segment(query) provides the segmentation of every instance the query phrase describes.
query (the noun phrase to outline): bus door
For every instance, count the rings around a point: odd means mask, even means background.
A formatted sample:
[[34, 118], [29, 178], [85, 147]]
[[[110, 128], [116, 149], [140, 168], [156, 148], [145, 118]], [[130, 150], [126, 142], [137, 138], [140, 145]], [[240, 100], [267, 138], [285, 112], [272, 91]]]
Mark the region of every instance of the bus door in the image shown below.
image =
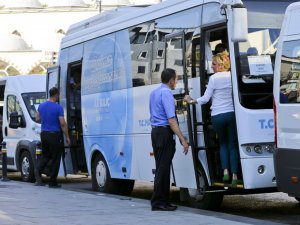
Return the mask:
[[66, 92], [67, 94], [67, 122], [69, 130], [70, 139], [71, 139], [70, 151], [68, 155], [68, 160], [71, 160], [72, 166], [72, 173], [87, 173], [87, 168], [85, 155], [83, 142], [82, 125], [81, 102], [81, 83], [82, 65], [82, 61], [74, 63], [69, 65], [68, 72]]
[[56, 67], [51, 67], [47, 69], [47, 73], [46, 88], [46, 95], [48, 99], [49, 97], [49, 90], [53, 87], [57, 87], [58, 89], [59, 85], [59, 75], [60, 67], [58, 66], [54, 66]]
[[[211, 104], [209, 103], [201, 106], [202, 116], [202, 123], [203, 128], [204, 140], [205, 145], [203, 147], [200, 151], [205, 151], [206, 155], [207, 163], [207, 167], [209, 171], [209, 177], [211, 181], [211, 186], [219, 186], [221, 187], [226, 186], [231, 187], [230, 183], [226, 184], [222, 181], [223, 173], [221, 166], [219, 145], [218, 136], [214, 130], [211, 121], [211, 109], [210, 111]], [[229, 52], [228, 43], [228, 36], [225, 24], [224, 26], [215, 26], [207, 28], [202, 30], [202, 49], [205, 49], [202, 52], [201, 73], [200, 77], [201, 87], [201, 96], [203, 95], [206, 89], [210, 76], [214, 73], [211, 67], [212, 63], [212, 57], [219, 52], [225, 50]], [[242, 188], [242, 186], [238, 184], [237, 188]], [[223, 47], [220, 50], [220, 44]]]
[[[49, 90], [54, 87], [59, 88], [60, 93], [61, 92], [60, 83], [59, 84], [60, 78], [60, 66], [52, 66], [54, 67], [50, 67], [47, 69], [46, 88], [46, 98], [49, 99]], [[65, 160], [65, 155], [63, 151], [62, 157], [62, 161], [64, 176], [68, 175], [67, 174], [67, 172]], [[49, 174], [50, 174], [50, 167], [48, 164], [42, 173]], [[59, 172], [59, 175], [61, 175], [61, 172]]]
[[[178, 123], [181, 130], [186, 139], [191, 145], [192, 137], [191, 139], [192, 132], [190, 124], [189, 111], [188, 113], [189, 108], [184, 104], [183, 99], [186, 93], [188, 93], [188, 87], [185, 62], [185, 33], [182, 31], [170, 34], [165, 37], [165, 68], [171, 68], [176, 70], [178, 77], [178, 82], [176, 88], [173, 92], [176, 103], [176, 111]], [[183, 152], [183, 149], [177, 137], [176, 142], [176, 151], [173, 159], [172, 172], [172, 179], [176, 186], [183, 187], [192, 188], [196, 188], [197, 186], [195, 175], [194, 157], [193, 153], [191, 149], [189, 149], [189, 153], [186, 156]]]

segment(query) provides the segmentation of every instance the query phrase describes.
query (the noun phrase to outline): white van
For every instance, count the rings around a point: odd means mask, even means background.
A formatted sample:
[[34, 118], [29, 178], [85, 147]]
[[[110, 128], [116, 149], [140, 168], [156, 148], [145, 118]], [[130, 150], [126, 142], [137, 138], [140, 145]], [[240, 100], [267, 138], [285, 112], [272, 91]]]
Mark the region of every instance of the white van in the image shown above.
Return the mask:
[[274, 154], [274, 166], [278, 189], [294, 197], [300, 202], [300, 84], [300, 28], [299, 24], [300, 12], [300, 1], [292, 4], [287, 8], [282, 26], [277, 52], [276, 58], [274, 78], [274, 107], [276, 124], [275, 135], [277, 142], [277, 148]]
[[34, 175], [33, 171], [35, 163], [36, 142], [40, 140], [40, 125], [34, 121], [39, 104], [46, 100], [46, 75], [18, 75], [16, 76], [1, 77], [0, 80], [0, 112], [3, 112], [2, 116], [3, 118], [2, 127], [3, 143], [6, 143], [7, 153], [7, 166], [8, 170], [20, 171], [22, 176], [22, 180], [32, 182], [34, 181]]

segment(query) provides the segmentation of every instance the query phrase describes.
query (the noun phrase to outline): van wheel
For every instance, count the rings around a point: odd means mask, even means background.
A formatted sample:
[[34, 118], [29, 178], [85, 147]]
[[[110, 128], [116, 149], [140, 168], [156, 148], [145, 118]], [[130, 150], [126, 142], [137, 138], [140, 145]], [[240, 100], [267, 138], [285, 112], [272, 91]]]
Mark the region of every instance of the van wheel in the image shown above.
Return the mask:
[[122, 195], [128, 196], [131, 195], [132, 192], [134, 187], [135, 181], [133, 180], [126, 180], [120, 179], [119, 182], [120, 187], [120, 191], [119, 194]]
[[28, 151], [24, 151], [21, 155], [20, 161], [20, 165], [21, 177], [23, 181], [28, 182], [33, 182], [35, 181], [34, 172], [34, 168], [33, 161], [31, 155]]
[[219, 209], [221, 205], [223, 200], [224, 194], [220, 192], [206, 192], [208, 189], [208, 184], [207, 180], [206, 175], [203, 169], [202, 168], [198, 170], [199, 187], [198, 189], [194, 189], [184, 188], [182, 189], [185, 196], [191, 206], [202, 209], [217, 210]]
[[92, 189], [95, 191], [108, 193], [115, 194], [119, 194], [120, 189], [117, 180], [111, 178], [109, 170], [106, 162], [102, 155], [97, 155], [94, 160], [93, 162], [92, 169]]

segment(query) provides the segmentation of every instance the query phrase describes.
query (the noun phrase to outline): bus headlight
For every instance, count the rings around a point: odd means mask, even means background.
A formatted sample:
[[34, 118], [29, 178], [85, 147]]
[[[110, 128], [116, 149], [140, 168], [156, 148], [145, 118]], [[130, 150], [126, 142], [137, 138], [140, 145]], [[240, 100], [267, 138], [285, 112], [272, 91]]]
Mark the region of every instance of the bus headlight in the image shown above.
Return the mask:
[[248, 146], [247, 145], [246, 150], [248, 153], [251, 153], [251, 148], [252, 147]]
[[254, 147], [254, 151], [258, 154], [262, 154], [263, 152], [262, 146], [258, 145], [255, 145]]
[[274, 153], [274, 146], [270, 144], [265, 146], [264, 145], [264, 150], [272, 154]]

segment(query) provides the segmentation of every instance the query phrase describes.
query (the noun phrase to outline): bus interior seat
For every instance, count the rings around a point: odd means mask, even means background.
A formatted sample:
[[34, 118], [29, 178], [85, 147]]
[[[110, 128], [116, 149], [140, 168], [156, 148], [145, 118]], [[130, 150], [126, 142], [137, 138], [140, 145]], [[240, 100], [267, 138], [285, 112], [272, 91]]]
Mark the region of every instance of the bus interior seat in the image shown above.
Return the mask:
[[250, 47], [249, 49], [248, 47], [247, 54], [249, 56], [257, 56], [258, 55], [258, 51], [256, 47]]

